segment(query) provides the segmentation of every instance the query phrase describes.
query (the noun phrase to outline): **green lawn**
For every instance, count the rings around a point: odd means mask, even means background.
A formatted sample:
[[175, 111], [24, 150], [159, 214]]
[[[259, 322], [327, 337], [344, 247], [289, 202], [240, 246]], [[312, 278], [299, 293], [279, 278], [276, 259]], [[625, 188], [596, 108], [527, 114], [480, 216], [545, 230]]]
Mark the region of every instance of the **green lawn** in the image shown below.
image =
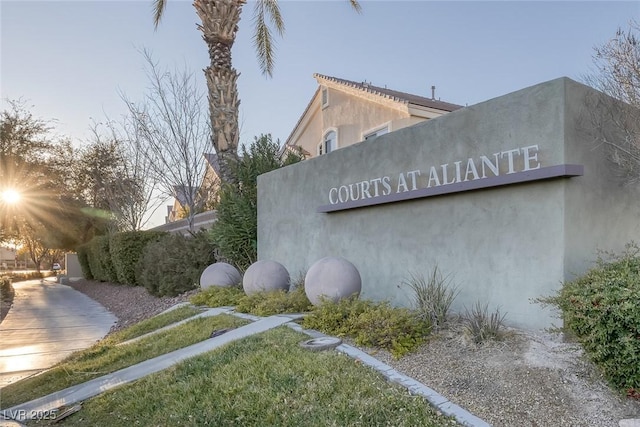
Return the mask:
[[75, 353], [66, 360], [55, 367], [39, 375], [9, 385], [1, 390], [0, 407], [4, 409], [92, 379], [124, 368], [143, 361], [202, 341], [208, 338], [214, 330], [239, 327], [249, 322], [229, 315], [219, 315], [211, 317], [195, 319], [187, 323], [130, 344], [115, 346], [119, 342], [140, 335], [131, 335], [130, 330], [149, 332], [148, 323], [165, 326], [164, 321], [158, 323], [158, 319], [149, 319], [141, 326], [136, 325], [119, 334], [115, 334], [86, 350]]
[[410, 395], [406, 389], [387, 382], [381, 375], [348, 357], [334, 351], [312, 352], [300, 348], [298, 343], [309, 338], [284, 326], [276, 329], [238, 341], [206, 354], [181, 363], [169, 369], [108, 392], [85, 402], [81, 411], [58, 423], [65, 426], [321, 426], [432, 426], [456, 425], [451, 419], [438, 415], [423, 398]]
[[150, 318], [108, 336], [107, 340], [114, 343], [123, 342], [180, 321], [196, 315], [202, 312], [202, 311], [190, 305], [188, 306], [184, 306]]

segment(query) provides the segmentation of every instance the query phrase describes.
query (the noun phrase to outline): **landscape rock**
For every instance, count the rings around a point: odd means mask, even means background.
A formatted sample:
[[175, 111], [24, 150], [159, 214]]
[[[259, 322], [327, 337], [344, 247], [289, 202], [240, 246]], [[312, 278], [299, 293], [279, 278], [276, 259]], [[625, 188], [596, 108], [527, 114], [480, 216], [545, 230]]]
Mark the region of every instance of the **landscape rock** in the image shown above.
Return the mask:
[[305, 277], [305, 292], [310, 302], [314, 305], [318, 305], [322, 303], [323, 299], [331, 300], [335, 302], [345, 298], [360, 294], [362, 284], [360, 275], [357, 269], [352, 263], [345, 259], [340, 257], [327, 257], [319, 260], [310, 267]]
[[238, 270], [233, 266], [227, 263], [219, 262], [208, 266], [201, 275], [200, 280], [200, 285], [202, 289], [205, 289], [213, 286], [224, 287], [229, 287], [238, 285], [243, 280]]
[[244, 291], [248, 295], [260, 292], [267, 292], [279, 290], [289, 291], [290, 282], [290, 275], [284, 266], [276, 261], [266, 260], [254, 262], [246, 271], [242, 282]]

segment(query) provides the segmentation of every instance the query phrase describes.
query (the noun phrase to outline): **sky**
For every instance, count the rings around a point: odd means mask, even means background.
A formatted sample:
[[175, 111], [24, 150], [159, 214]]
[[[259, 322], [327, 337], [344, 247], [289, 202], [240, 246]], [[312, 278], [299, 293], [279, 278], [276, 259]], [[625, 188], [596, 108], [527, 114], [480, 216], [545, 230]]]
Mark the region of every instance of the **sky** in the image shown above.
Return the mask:
[[[436, 87], [436, 98], [452, 103], [470, 105], [565, 75], [580, 82], [592, 69], [593, 48], [613, 38], [618, 27], [627, 28], [631, 19], [640, 20], [640, 0], [624, 2], [608, 1], [496, 1], [361, 1], [362, 13], [355, 13], [346, 0], [316, 1], [279, 1], [286, 28], [283, 39], [277, 39], [275, 68], [272, 79], [261, 75], [252, 42], [253, 2], [246, 4], [233, 50], [233, 63], [239, 73], [241, 143], [250, 143], [257, 135], [269, 133], [284, 143], [318, 87], [313, 74], [318, 73], [430, 97], [432, 85]], [[24, 99], [37, 117], [56, 120], [57, 133], [71, 138], [78, 147], [88, 142], [90, 122], [117, 117], [126, 111], [121, 95], [140, 101], [148, 86], [141, 49], [148, 49], [163, 68], [192, 70], [205, 91], [204, 69], [209, 63], [207, 48], [196, 25], [199, 20], [191, 1], [169, 0], [162, 23], [154, 30], [151, 0], [107, 1], [0, 1], [0, 99]], [[158, 214], [151, 225], [163, 222]]]

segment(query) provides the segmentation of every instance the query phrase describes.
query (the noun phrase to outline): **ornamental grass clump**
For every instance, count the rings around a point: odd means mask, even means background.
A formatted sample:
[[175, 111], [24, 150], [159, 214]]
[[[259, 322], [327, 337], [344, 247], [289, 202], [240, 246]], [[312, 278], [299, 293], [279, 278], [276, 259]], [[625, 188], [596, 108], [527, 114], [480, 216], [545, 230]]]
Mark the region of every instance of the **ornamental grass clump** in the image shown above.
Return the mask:
[[401, 283], [407, 286], [412, 290], [415, 308], [418, 314], [422, 319], [430, 321], [432, 327], [436, 330], [446, 323], [448, 314], [452, 304], [459, 292], [456, 286], [452, 286], [450, 277], [442, 275], [436, 265], [427, 279], [421, 274], [411, 274], [409, 278]]
[[464, 317], [464, 326], [466, 331], [477, 345], [488, 340], [501, 340], [503, 337], [504, 321], [506, 314], [501, 314], [498, 307], [493, 312], [489, 312], [488, 305], [477, 302], [473, 305], [471, 310], [466, 309]]

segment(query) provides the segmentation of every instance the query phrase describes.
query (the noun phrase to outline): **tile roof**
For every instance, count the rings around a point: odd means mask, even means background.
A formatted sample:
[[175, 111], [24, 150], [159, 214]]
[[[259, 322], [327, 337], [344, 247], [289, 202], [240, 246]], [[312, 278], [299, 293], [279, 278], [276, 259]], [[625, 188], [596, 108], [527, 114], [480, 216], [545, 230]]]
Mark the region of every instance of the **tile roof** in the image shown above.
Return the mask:
[[198, 189], [195, 187], [191, 187], [183, 185], [177, 185], [173, 186], [174, 196], [179, 203], [182, 207], [187, 207], [190, 205], [189, 200], [193, 201], [195, 198]]
[[313, 77], [327, 80], [347, 86], [359, 89], [369, 93], [379, 95], [397, 101], [450, 112], [464, 107], [463, 106], [420, 96], [407, 93], [379, 87], [366, 82], [360, 83], [338, 78], [315, 73]]
[[218, 156], [216, 153], [205, 153], [203, 154], [206, 160], [216, 173], [216, 174], [220, 175], [220, 166]]

